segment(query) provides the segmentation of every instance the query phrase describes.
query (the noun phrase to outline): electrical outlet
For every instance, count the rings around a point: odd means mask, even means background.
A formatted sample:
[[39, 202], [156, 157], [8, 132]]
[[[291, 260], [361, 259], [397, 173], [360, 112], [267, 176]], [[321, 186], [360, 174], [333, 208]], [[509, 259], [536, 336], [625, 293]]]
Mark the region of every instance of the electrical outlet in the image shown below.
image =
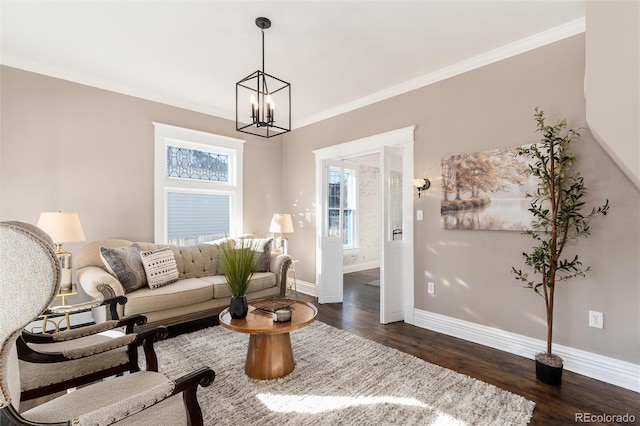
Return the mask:
[[594, 311], [589, 311], [589, 327], [603, 329], [603, 313]]
[[435, 294], [435, 286], [434, 282], [428, 282], [428, 293], [431, 294]]
[[423, 219], [423, 210], [417, 210], [416, 215], [417, 222], [418, 221], [422, 221]]

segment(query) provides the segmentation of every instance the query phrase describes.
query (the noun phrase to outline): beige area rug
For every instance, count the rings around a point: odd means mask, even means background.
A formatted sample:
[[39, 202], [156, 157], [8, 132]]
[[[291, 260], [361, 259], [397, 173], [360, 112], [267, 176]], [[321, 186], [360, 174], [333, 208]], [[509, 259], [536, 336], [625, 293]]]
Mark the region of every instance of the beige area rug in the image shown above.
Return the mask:
[[290, 333], [296, 366], [292, 373], [281, 379], [265, 381], [250, 379], [243, 373], [249, 335], [232, 332], [219, 325], [156, 343], [160, 370], [173, 379], [204, 365], [214, 368], [216, 378], [212, 386], [197, 390], [206, 425], [258, 425], [262, 426], [295, 425], [525, 425], [530, 421], [535, 403], [491, 385], [426, 362], [415, 357], [316, 321], [304, 329]]

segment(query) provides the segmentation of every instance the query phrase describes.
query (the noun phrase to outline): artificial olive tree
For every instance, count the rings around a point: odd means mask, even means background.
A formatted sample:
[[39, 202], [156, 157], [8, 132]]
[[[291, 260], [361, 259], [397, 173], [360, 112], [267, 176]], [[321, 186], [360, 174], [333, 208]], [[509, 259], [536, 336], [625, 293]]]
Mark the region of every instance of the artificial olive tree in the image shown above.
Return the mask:
[[568, 244], [577, 243], [579, 239], [590, 235], [589, 221], [596, 215], [606, 215], [609, 208], [608, 200], [601, 206], [592, 208], [591, 213], [583, 214], [587, 192], [582, 176], [575, 169], [575, 156], [568, 150], [571, 142], [580, 138], [580, 134], [572, 129], [567, 129], [566, 118], [553, 125], [546, 125], [543, 111], [536, 107], [535, 116], [538, 131], [542, 136], [540, 142], [518, 148], [519, 155], [525, 156], [532, 160], [528, 172], [537, 179], [537, 190], [532, 194], [528, 193], [527, 197], [532, 199], [529, 210], [533, 215], [531, 229], [521, 232], [533, 238], [535, 244], [530, 251], [523, 253], [524, 262], [534, 274], [512, 267], [512, 272], [516, 278], [543, 298], [546, 306], [547, 334], [547, 352], [536, 355], [537, 360], [549, 365], [562, 367], [562, 360], [552, 352], [555, 289], [557, 284], [577, 276], [583, 276], [591, 268], [583, 266], [577, 254], [572, 257], [564, 257], [563, 253]]

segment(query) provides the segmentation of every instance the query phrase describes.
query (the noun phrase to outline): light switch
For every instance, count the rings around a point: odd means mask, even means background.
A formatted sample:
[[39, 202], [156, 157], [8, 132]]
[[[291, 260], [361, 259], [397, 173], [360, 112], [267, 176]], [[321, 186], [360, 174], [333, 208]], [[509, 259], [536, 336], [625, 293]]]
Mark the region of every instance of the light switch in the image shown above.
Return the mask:
[[417, 217], [416, 217], [418, 221], [422, 221], [423, 219], [423, 210], [417, 210]]

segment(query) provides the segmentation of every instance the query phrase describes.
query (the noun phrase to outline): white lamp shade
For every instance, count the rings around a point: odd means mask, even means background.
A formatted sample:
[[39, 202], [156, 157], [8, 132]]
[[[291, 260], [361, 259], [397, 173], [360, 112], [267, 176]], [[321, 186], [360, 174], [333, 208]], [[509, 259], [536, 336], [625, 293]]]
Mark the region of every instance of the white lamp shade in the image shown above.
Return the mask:
[[294, 231], [293, 226], [292, 219], [290, 214], [274, 214], [270, 225], [269, 232], [278, 233], [293, 233]]
[[61, 212], [42, 212], [38, 221], [37, 226], [47, 233], [55, 243], [60, 244], [68, 242], [76, 242], [85, 241], [85, 236], [77, 213]]

